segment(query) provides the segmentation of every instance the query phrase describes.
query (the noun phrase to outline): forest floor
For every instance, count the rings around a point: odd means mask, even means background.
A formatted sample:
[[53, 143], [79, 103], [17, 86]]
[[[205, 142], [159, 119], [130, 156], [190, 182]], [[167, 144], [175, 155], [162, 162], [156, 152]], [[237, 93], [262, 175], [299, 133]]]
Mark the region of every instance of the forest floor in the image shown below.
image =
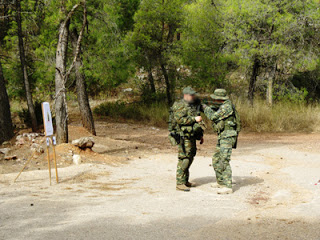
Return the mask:
[[[60, 183], [56, 185], [52, 168], [52, 186], [49, 185], [46, 154], [41, 154], [29, 164], [27, 169], [14, 184], [14, 179], [30, 154], [29, 145], [12, 147], [12, 154], [16, 154], [19, 160], [0, 160], [0, 239], [128, 239], [320, 239], [320, 185], [314, 185], [320, 180], [320, 134], [241, 134], [238, 147], [232, 154], [232, 169], [236, 183], [233, 195], [219, 195], [209, 186], [215, 179], [211, 163], [211, 159], [216, 139], [215, 134], [206, 134], [204, 145], [198, 146], [198, 153], [191, 168], [191, 181], [197, 184], [190, 192], [181, 192], [175, 190], [176, 148], [169, 145], [166, 130], [143, 125], [96, 121], [97, 133], [93, 152], [80, 152], [83, 164], [73, 165], [69, 155], [77, 151], [71, 144], [57, 145], [57, 151]], [[74, 139], [90, 135], [76, 121], [70, 125], [70, 139]]]

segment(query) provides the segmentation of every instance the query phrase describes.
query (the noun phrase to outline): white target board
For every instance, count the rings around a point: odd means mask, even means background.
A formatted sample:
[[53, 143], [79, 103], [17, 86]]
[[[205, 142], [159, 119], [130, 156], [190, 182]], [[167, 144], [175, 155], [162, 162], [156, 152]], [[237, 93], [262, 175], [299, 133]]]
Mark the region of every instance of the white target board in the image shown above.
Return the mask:
[[50, 104], [47, 102], [43, 102], [42, 105], [42, 109], [43, 119], [45, 134], [47, 136], [52, 136], [54, 132], [53, 128], [52, 117], [50, 108]]

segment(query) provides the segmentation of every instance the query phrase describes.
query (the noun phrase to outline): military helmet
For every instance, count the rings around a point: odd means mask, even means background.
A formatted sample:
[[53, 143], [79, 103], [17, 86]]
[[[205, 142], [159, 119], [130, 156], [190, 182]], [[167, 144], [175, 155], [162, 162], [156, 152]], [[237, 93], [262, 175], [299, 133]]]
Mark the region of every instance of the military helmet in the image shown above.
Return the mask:
[[191, 87], [189, 86], [183, 89], [183, 94], [185, 94], [194, 95], [198, 93]]
[[229, 99], [227, 95], [227, 93], [225, 89], [216, 89], [212, 95], [210, 95], [211, 98], [215, 100], [227, 100]]

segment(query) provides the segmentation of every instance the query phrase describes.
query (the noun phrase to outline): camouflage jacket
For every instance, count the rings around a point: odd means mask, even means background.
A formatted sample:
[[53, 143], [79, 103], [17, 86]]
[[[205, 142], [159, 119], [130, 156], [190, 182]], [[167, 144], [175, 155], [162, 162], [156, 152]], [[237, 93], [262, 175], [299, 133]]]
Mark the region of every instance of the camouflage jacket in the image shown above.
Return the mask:
[[217, 111], [213, 111], [211, 107], [207, 107], [204, 111], [205, 115], [212, 121], [213, 121], [213, 126], [214, 130], [218, 133], [219, 137], [225, 138], [228, 137], [232, 137], [237, 136], [237, 131], [235, 130], [236, 126], [234, 116], [233, 105], [231, 101], [230, 100], [226, 100], [219, 108]]
[[200, 113], [200, 103], [192, 104], [187, 103], [187, 102], [182, 99], [174, 103], [173, 107], [172, 105], [173, 116], [178, 126], [177, 133], [178, 131], [181, 136], [193, 136], [195, 131], [199, 124], [196, 124], [196, 122], [195, 117], [199, 115]]

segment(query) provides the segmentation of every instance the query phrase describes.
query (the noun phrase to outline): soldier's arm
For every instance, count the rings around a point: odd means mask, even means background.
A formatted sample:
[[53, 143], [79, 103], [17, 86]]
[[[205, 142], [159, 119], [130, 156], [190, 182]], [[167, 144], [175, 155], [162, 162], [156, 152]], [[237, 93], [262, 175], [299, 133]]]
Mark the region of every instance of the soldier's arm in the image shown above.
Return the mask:
[[217, 122], [224, 119], [228, 117], [233, 114], [233, 109], [231, 104], [223, 104], [219, 109], [218, 111], [214, 111], [209, 107], [206, 108], [204, 113], [209, 119], [215, 122]]
[[196, 122], [195, 117], [190, 116], [188, 115], [188, 111], [182, 106], [175, 111], [175, 112], [174, 116], [176, 120], [179, 125], [186, 125], [184, 126], [192, 125]]

